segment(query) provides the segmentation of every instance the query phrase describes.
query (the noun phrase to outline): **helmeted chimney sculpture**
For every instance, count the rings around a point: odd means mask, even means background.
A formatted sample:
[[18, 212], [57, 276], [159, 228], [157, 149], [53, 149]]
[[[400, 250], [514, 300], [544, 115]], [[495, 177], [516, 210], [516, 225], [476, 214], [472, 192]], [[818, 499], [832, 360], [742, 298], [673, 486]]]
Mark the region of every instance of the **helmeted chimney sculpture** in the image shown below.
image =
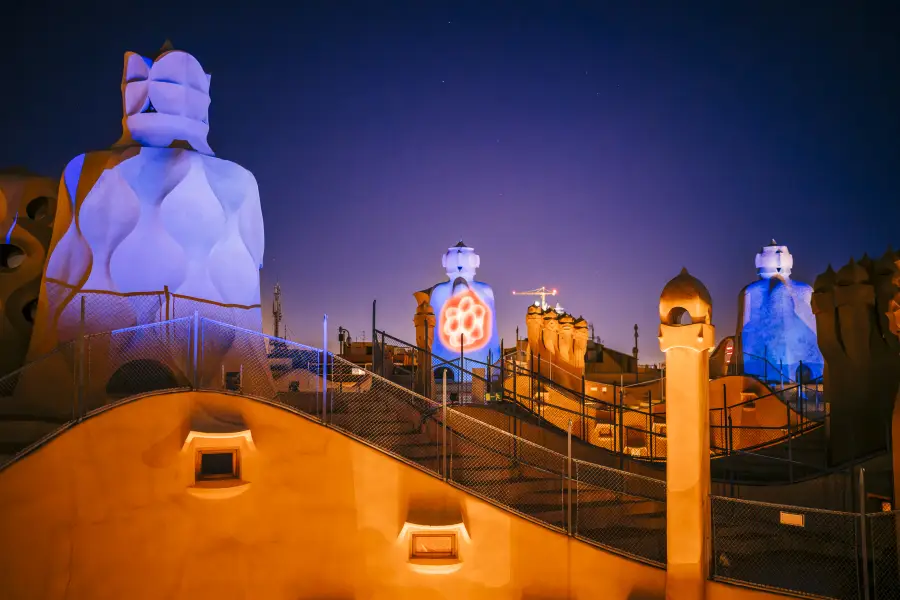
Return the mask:
[[[168, 42], [154, 59], [126, 52], [121, 88], [123, 103], [123, 135], [111, 149], [81, 154], [66, 165], [59, 187], [59, 204], [29, 356], [41, 355], [81, 333], [81, 298], [85, 296], [84, 333], [104, 331], [198, 313], [255, 330], [261, 330], [259, 274], [264, 248], [263, 223], [256, 180], [251, 173], [237, 164], [215, 157], [207, 141], [210, 77], [192, 55], [173, 48]], [[162, 291], [171, 292], [162, 306]]]
[[[442, 264], [449, 280], [415, 294], [424, 316], [429, 309], [433, 309], [434, 319], [422, 317], [421, 323], [433, 328], [429, 335], [433, 355], [448, 361], [458, 360], [462, 356], [482, 363], [499, 360], [500, 356], [500, 345], [495, 320], [494, 294], [490, 286], [475, 279], [475, 273], [480, 264], [480, 259], [473, 249], [460, 241], [443, 255]], [[426, 298], [429, 306], [425, 308], [421, 302]]]
[[743, 372], [773, 381], [801, 381], [808, 383], [823, 376], [824, 360], [817, 344], [816, 323], [811, 307], [812, 287], [791, 278], [793, 258], [787, 247], [772, 240], [770, 244], [762, 248], [756, 256], [755, 263], [759, 279], [745, 287], [740, 293], [738, 327]]

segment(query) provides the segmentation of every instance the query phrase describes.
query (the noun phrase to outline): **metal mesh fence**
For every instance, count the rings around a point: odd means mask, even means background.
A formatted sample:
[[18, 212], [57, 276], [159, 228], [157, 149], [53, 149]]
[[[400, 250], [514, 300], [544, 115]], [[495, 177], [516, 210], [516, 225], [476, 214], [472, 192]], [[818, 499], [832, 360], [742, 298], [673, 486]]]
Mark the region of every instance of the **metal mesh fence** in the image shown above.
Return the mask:
[[858, 559], [860, 516], [855, 514], [763, 503], [711, 496], [712, 552], [711, 574], [713, 578], [798, 594], [841, 600], [854, 600], [860, 597], [860, 571]]
[[325, 369], [321, 350], [271, 337], [257, 332], [201, 317], [198, 328], [197, 386], [202, 389], [236, 393], [278, 403], [317, 418], [321, 418], [324, 399], [323, 373]]
[[257, 305], [245, 306], [222, 304], [176, 294], [168, 294], [168, 300], [169, 304], [168, 308], [169, 318], [193, 317], [196, 312], [201, 317], [232, 325], [236, 327], [259, 332], [262, 328], [262, 317], [261, 308]]
[[586, 462], [574, 460], [574, 475], [576, 482], [574, 532], [577, 537], [614, 551], [644, 560], [658, 566], [663, 566], [666, 561], [666, 525], [665, 482], [644, 477]]
[[476, 494], [558, 529], [566, 529], [566, 472], [567, 460], [565, 456], [517, 437], [457, 411], [448, 410], [448, 479]]
[[126, 398], [150, 392], [191, 387], [191, 371], [192, 359], [190, 355], [193, 319], [185, 318], [165, 322], [140, 325], [87, 336], [84, 341], [84, 394], [80, 414], [85, 415]]
[[76, 387], [75, 383], [76, 355], [74, 343], [70, 342], [59, 346], [52, 352], [5, 376], [0, 379], [0, 469], [28, 448], [76, 419]]
[[357, 366], [338, 357], [332, 357], [327, 380], [327, 402], [326, 419], [330, 426], [350, 434], [437, 475], [441, 475], [442, 463], [441, 439], [439, 432], [440, 404], [414, 393], [395, 383], [361, 370]]
[[871, 566], [871, 584], [873, 592], [872, 600], [900, 600], [900, 552], [898, 552], [898, 540], [900, 540], [900, 510], [889, 512], [868, 514], [866, 531], [868, 539], [869, 558]]

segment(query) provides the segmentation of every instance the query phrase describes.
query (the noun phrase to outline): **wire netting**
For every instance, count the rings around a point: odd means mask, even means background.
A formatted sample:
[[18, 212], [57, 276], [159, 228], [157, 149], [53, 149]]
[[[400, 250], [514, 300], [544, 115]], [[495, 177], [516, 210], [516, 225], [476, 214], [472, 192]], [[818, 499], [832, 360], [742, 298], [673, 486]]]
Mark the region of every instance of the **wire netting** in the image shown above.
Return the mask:
[[548, 449], [515, 436], [455, 410], [448, 410], [448, 480], [479, 495], [558, 529], [566, 529], [566, 457]]
[[611, 550], [644, 560], [658, 566], [666, 565], [666, 509], [665, 482], [574, 459], [574, 475], [576, 482], [574, 532], [577, 537]]
[[76, 387], [75, 374], [77, 357], [74, 341], [59, 346], [52, 352], [37, 359], [0, 379], [0, 467], [12, 461], [29, 447], [77, 419], [76, 402]]
[[869, 559], [871, 566], [871, 583], [873, 590], [872, 600], [900, 600], [900, 552], [898, 552], [898, 540], [900, 540], [900, 510], [890, 512], [874, 513], [867, 516], [867, 525], [866, 530], [868, 541]]
[[860, 516], [856, 514], [756, 502], [711, 496], [712, 577], [719, 580], [737, 582], [790, 593], [842, 600], [860, 599], [860, 572], [858, 560]]
[[185, 318], [165, 322], [135, 326], [87, 336], [84, 341], [84, 394], [80, 414], [85, 415], [126, 398], [152, 392], [191, 387], [191, 370], [192, 360], [190, 354], [193, 319]]
[[328, 371], [326, 401], [326, 418], [329, 425], [352, 435], [437, 475], [441, 474], [442, 455], [439, 420], [440, 416], [440, 405], [384, 378], [362, 370], [354, 364], [332, 355]]

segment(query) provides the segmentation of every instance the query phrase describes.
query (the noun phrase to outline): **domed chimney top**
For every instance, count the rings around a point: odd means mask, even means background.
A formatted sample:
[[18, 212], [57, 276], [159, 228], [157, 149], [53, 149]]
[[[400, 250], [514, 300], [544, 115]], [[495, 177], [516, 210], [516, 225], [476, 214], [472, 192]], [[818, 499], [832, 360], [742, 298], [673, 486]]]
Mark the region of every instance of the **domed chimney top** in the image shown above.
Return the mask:
[[786, 279], [790, 278], [793, 264], [792, 256], [786, 246], [780, 245], [773, 239], [770, 244], [761, 248], [760, 252], [756, 254], [755, 263], [758, 272], [758, 276], [762, 279], [768, 279], [774, 276], [780, 276]]
[[685, 317], [689, 317], [689, 322], [693, 324], [700, 323], [711, 324], [712, 304], [711, 296], [703, 283], [688, 273], [687, 269], [683, 268], [679, 275], [668, 282], [661, 293], [659, 308], [661, 323], [667, 325], [682, 325]]
[[480, 257], [475, 253], [473, 248], [466, 246], [461, 239], [455, 246], [449, 248], [442, 258], [442, 265], [451, 281], [461, 277], [470, 282], [474, 279], [475, 273], [480, 264]]

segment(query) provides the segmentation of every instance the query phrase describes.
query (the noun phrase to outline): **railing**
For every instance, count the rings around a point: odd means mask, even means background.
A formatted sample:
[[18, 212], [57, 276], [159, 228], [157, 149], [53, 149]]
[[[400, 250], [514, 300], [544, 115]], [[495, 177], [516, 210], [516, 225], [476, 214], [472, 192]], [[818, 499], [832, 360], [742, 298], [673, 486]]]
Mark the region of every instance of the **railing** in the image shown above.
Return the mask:
[[[432, 374], [447, 369], [452, 380], [449, 384], [451, 404], [482, 402], [489, 398], [516, 403], [546, 424], [565, 432], [569, 420], [574, 423], [573, 436], [621, 456], [619, 467], [624, 468], [624, 457], [649, 462], [664, 462], [667, 454], [665, 409], [650, 397], [636, 394], [631, 389], [651, 382], [628, 385], [589, 383], [597, 392], [587, 393], [583, 376], [580, 391], [570, 389], [542, 374], [539, 369], [529, 369], [516, 360], [516, 354], [506, 354], [495, 362], [481, 363], [462, 356], [451, 360], [440, 358], [421, 348], [376, 330], [376, 342], [383, 354], [399, 347], [402, 355], [415, 357], [415, 364], [397, 369], [401, 373], [387, 374], [394, 381], [437, 400]], [[766, 448], [784, 445], [787, 456], [775, 466], [784, 467], [784, 481], [791, 481], [816, 471], [814, 466], [797, 464], [795, 470], [791, 440], [821, 426], [826, 416], [817, 395], [810, 411], [811, 385], [800, 383], [746, 401], [710, 410], [711, 457], [715, 458], [755, 452]], [[755, 403], [765, 403], [775, 399], [781, 411], [777, 424], [745, 424], [744, 413], [755, 408]], [[422, 374], [417, 362], [422, 360], [431, 361], [431, 370]], [[728, 470], [730, 481], [735, 479], [735, 472]]]
[[416, 393], [330, 353], [196, 315], [83, 336], [0, 380], [0, 418], [7, 426], [0, 430], [0, 469], [16, 461], [65, 428], [99, 412], [148, 393], [188, 389], [234, 393], [277, 405], [348, 435], [466, 491], [541, 524], [618, 553], [661, 567], [665, 564], [665, 483], [574, 459], [570, 450], [563, 455], [483, 422], [448, 406], [448, 395], [439, 390], [440, 402]]
[[47, 311], [45, 316], [52, 324], [55, 336], [46, 340], [52, 347], [42, 349], [48, 351], [59, 344], [74, 340], [82, 335], [107, 331], [111, 328], [120, 328], [157, 323], [185, 317], [192, 317], [196, 311], [203, 317], [231, 323], [248, 328], [257, 328], [261, 326], [260, 304], [249, 305], [227, 304], [171, 292], [168, 287], [155, 291], [121, 293], [104, 290], [81, 289], [62, 281], [50, 278], [46, 283]]

